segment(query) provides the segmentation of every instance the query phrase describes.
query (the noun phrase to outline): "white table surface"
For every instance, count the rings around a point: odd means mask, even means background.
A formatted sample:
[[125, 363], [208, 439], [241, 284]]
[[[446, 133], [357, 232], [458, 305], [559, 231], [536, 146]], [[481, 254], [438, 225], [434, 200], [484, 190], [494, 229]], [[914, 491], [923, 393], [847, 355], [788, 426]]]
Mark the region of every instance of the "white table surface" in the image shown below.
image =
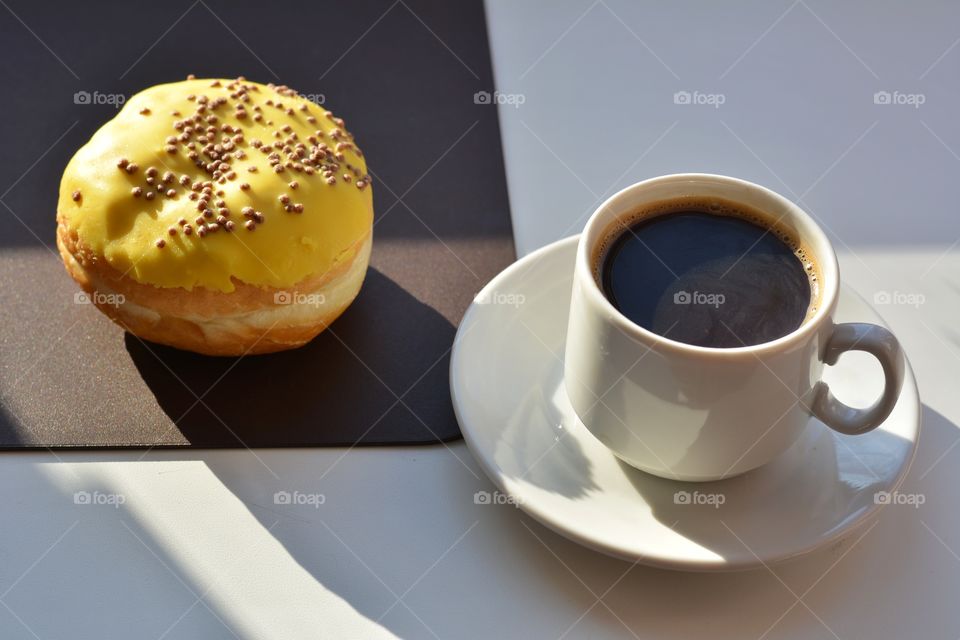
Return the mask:
[[[648, 569], [598, 555], [546, 530], [510, 506], [475, 505], [473, 492], [492, 489], [463, 445], [401, 448], [3, 454], [0, 458], [0, 637], [7, 638], [548, 638], [957, 638], [960, 634], [960, 516], [955, 495], [960, 482], [960, 330], [955, 326], [960, 297], [960, 227], [955, 177], [960, 167], [957, 73], [960, 69], [960, 7], [945, 3], [797, 2], [635, 4], [618, 0], [555, 2], [493, 1], [487, 7], [498, 90], [523, 95], [523, 105], [499, 107], [517, 244], [522, 254], [576, 230], [602, 197], [643, 177], [688, 170], [720, 172], [758, 181], [804, 203], [825, 225], [839, 251], [844, 280], [869, 297], [881, 293], [923, 295], [922, 305], [890, 304], [880, 309], [905, 346], [920, 382], [925, 424], [917, 458], [903, 491], [924, 495], [922, 507], [890, 506], [866, 534], [786, 565], [739, 574], [695, 575]], [[882, 90], [925, 95], [924, 105], [875, 105], [873, 93]], [[275, 491], [324, 494], [319, 507], [274, 505]], [[721, 107], [673, 104], [676, 91], [724, 95]], [[98, 492], [100, 499], [124, 504], [75, 505], [75, 491]]]

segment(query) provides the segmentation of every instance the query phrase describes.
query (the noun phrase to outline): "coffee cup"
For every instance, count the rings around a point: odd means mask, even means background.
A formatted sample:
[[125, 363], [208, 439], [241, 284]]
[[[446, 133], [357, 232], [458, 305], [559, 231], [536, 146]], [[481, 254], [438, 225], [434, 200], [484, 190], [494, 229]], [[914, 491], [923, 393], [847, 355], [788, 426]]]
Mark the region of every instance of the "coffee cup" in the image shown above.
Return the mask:
[[[716, 480], [741, 474], [771, 461], [795, 442], [814, 417], [839, 433], [855, 436], [874, 429], [886, 419], [895, 404], [903, 382], [905, 362], [899, 343], [886, 328], [866, 323], [836, 323], [834, 319], [840, 288], [838, 261], [829, 239], [813, 219], [798, 206], [770, 189], [735, 178], [706, 174], [677, 174], [650, 179], [623, 189], [600, 205], [585, 226], [577, 248], [564, 365], [565, 387], [573, 408], [587, 429], [625, 463], [657, 476], [686, 481]], [[612, 235], [633, 224], [640, 212], [657, 211], [661, 203], [685, 199], [715, 201], [765, 215], [770, 228], [801, 247], [809, 270], [816, 273], [810, 311], [797, 326], [781, 337], [753, 344], [748, 336], [732, 347], [692, 344], [660, 334], [631, 320], [612, 302], [599, 274]], [[885, 382], [879, 398], [868, 408], [854, 408], [837, 399], [822, 378], [824, 365], [832, 365], [846, 351], [870, 352], [882, 366]]]

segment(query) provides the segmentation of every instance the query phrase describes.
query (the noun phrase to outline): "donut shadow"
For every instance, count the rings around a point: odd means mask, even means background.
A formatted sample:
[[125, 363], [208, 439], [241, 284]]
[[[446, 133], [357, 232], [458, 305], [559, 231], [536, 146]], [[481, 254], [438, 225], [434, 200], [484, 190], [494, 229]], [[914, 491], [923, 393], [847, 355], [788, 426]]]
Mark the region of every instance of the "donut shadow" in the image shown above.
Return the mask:
[[371, 267], [358, 297], [342, 316], [312, 341], [299, 349], [271, 354], [240, 357], [211, 357], [148, 342], [128, 333], [123, 338], [132, 361], [161, 408], [190, 445], [205, 447], [265, 447], [355, 445], [442, 442], [460, 437], [447, 388], [447, 374], [455, 327], [437, 311], [420, 301], [381, 272]]

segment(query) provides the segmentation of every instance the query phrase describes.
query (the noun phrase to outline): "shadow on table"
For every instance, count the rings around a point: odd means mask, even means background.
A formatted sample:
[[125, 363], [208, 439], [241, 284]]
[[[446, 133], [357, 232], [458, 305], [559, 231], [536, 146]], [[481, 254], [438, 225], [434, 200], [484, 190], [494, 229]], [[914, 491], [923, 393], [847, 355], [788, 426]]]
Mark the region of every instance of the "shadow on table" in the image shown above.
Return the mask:
[[[39, 452], [4, 452], [0, 457], [0, 489], [5, 515], [0, 521], [0, 636], [7, 640], [31, 640], [60, 637], [85, 638], [204, 638], [210, 640], [255, 637], [246, 632], [242, 612], [212, 598], [200, 599], [212, 585], [210, 577], [167, 552], [171, 532], [149, 517], [150, 505], [112, 485], [109, 479], [86, 473], [82, 465], [65, 484], [53, 469], [60, 465]], [[59, 456], [65, 463], [102, 462], [117, 459], [106, 454], [64, 452]], [[126, 452], [124, 459], [137, 460], [137, 455]]]
[[[467, 453], [458, 448], [434, 478], [396, 477], [385, 471], [361, 477], [352, 465], [314, 468], [312, 456], [285, 457], [282, 476], [272, 485], [286, 491], [326, 493], [328, 501], [319, 509], [302, 508], [294, 511], [308, 522], [297, 523], [251, 476], [248, 463], [238, 466], [207, 460], [212, 472], [243, 502], [265, 527], [275, 526], [274, 534], [293, 558], [327, 588], [347, 599], [357, 611], [404, 637], [429, 635], [428, 629], [441, 637], [469, 637], [468, 628], [479, 637], [491, 637], [504, 627], [483, 620], [493, 610], [521, 619], [524, 610], [570, 611], [573, 615], [550, 622], [518, 622], [515, 628], [522, 635], [556, 637], [626, 572], [622, 582], [604, 599], [618, 614], [608, 616], [604, 607], [590, 624], [617, 636], [626, 633], [617, 615], [637, 634], [673, 638], [692, 638], [707, 620], [718, 621], [713, 637], [760, 636], [794, 600], [767, 570], [730, 574], [690, 574], [639, 567], [584, 549], [552, 533], [509, 506], [474, 505], [473, 493], [490, 487], [470, 474], [477, 467], [467, 458], [461, 463], [451, 458]], [[916, 481], [959, 436], [958, 427], [933, 410], [924, 407], [925, 428], [913, 478], [901, 491], [927, 493], [929, 513], [898, 505], [887, 507], [878, 518], [890, 524], [857, 544], [861, 551], [846, 558], [844, 569], [818, 585], [815, 598], [820, 608], [846, 602], [878, 562], [909, 574], [923, 543], [929, 543], [919, 517], [932, 527], [949, 528], [950, 514], [937, 512], [935, 496], [960, 479], [960, 470], [945, 463], [935, 469], [948, 477], [929, 475]], [[777, 567], [776, 571], [799, 594], [818, 578], [864, 533], [862, 528], [842, 542]], [[749, 617], [736, 612], [749, 595], [786, 600], [781, 609]], [[441, 509], [456, 523], [442, 527], [444, 539], [429, 535]], [[778, 633], [812, 622], [800, 616], [790, 616], [779, 622]], [[469, 534], [459, 552], [450, 550], [458, 536], [476, 521], [476, 539]], [[409, 599], [415, 617], [394, 601], [408, 589], [417, 594]], [[526, 606], [511, 601], [519, 592], [531, 600]], [[389, 454], [417, 458], [416, 448]], [[510, 580], [516, 585], [509, 590], [495, 587]], [[402, 501], [402, 509], [389, 505], [393, 498]], [[889, 549], [894, 543], [901, 551], [893, 557]], [[744, 540], [758, 532], [740, 532]], [[438, 563], [421, 581], [421, 573]], [[697, 528], [690, 528], [691, 539], [696, 539]], [[677, 528], [684, 532], [683, 514]], [[821, 447], [819, 440], [807, 446]]]
[[[673, 638], [697, 637], [708, 627], [715, 638], [758, 637], [775, 624], [777, 635], [802, 636], [819, 623], [804, 608], [778, 619], [796, 600], [780, 580], [799, 595], [815, 584], [805, 603], [829, 624], [836, 620], [836, 607], [897, 611], [896, 619], [875, 615], [861, 617], [868, 630], [893, 630], [911, 622], [901, 603], [911, 601], [918, 580], [932, 573], [960, 588], [960, 575], [941, 566], [954, 560], [926, 531], [926, 526], [947, 542], [960, 536], [952, 510], [952, 489], [960, 480], [960, 467], [941, 457], [958, 439], [958, 427], [927, 406], [916, 465], [902, 490], [927, 496], [921, 509], [894, 504], [880, 513], [880, 525], [861, 540], [854, 538], [774, 568], [733, 574], [691, 574], [640, 567], [587, 550], [547, 530], [509, 505], [476, 505], [473, 493], [492, 489], [460, 444], [442, 456], [429, 455], [441, 446], [353, 450], [364, 464], [344, 462], [333, 450], [153, 451], [146, 462], [163, 474], [165, 461], [197, 462], [189, 470], [202, 490], [188, 496], [196, 521], [206, 521], [204, 500], [215, 500], [226, 521], [211, 523], [206, 534], [233, 550], [250, 545], [249, 555], [225, 569], [215, 563], [223, 559], [189, 555], [190, 541], [151, 516], [150, 500], [129, 494], [124, 504], [72, 504], [75, 498], [52, 483], [42, 463], [9, 453], [0, 467], [0, 486], [32, 486], [30, 505], [7, 495], [8, 516], [0, 524], [0, 539], [18, 554], [0, 565], [0, 589], [7, 590], [3, 601], [41, 637], [54, 636], [67, 619], [74, 630], [95, 629], [98, 637], [127, 637], [134, 622], [141, 632], [159, 636], [187, 610], [168, 637], [259, 637], [247, 614], [232, 608], [223, 576], [253, 580], [246, 588], [259, 588], [256, 576], [269, 570], [291, 577], [291, 584], [272, 585], [281, 601], [307, 588], [335, 594], [333, 600], [367, 618], [371, 635], [388, 632], [403, 637], [493, 637], [509, 629], [521, 637], [631, 636]], [[140, 452], [62, 453], [65, 462], [139, 462]], [[925, 615], [942, 626], [956, 620], [950, 597], [926, 596]], [[69, 484], [106, 497], [117, 489], [78, 466], [83, 481]], [[0, 608], [6, 638], [32, 637], [7, 610]], [[320, 505], [286, 503], [276, 493], [326, 496]], [[881, 595], [862, 586], [867, 581], [887, 580]], [[319, 619], [315, 610], [284, 610], [284, 614]], [[421, 473], [405, 475], [397, 471], [419, 465]], [[50, 616], [49, 601], [57, 601], [57, 615]], [[30, 564], [53, 544], [41, 563]], [[106, 607], [117, 615], [101, 616]]]

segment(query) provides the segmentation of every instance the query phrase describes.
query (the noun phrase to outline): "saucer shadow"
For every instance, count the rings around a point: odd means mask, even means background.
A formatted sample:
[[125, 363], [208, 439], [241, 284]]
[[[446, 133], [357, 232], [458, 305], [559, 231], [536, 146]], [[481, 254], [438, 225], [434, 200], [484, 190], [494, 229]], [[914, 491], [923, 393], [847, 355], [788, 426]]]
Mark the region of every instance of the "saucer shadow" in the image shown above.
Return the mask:
[[[511, 479], [534, 485], [544, 490], [572, 499], [582, 499], [600, 488], [594, 477], [594, 466], [575, 437], [570, 436], [571, 429], [577, 428], [572, 424], [572, 410], [566, 397], [562, 381], [562, 369], [554, 367], [545, 385], [529, 390], [512, 418], [504, 426], [504, 430], [512, 433], [507, 439], [511, 446], [498, 446], [494, 453], [497, 463]], [[540, 464], [541, 460], [550, 455], [550, 464]], [[541, 428], [530, 428], [534, 424], [540, 424]]]
[[243, 357], [211, 357], [150, 343], [128, 333], [123, 338], [130, 357], [160, 407], [190, 444], [205, 447], [264, 447], [442, 442], [460, 437], [449, 396], [436, 390], [447, 388], [449, 353], [455, 330], [450, 322], [373, 267], [369, 269], [359, 297], [333, 325], [305, 346], [291, 351]]

